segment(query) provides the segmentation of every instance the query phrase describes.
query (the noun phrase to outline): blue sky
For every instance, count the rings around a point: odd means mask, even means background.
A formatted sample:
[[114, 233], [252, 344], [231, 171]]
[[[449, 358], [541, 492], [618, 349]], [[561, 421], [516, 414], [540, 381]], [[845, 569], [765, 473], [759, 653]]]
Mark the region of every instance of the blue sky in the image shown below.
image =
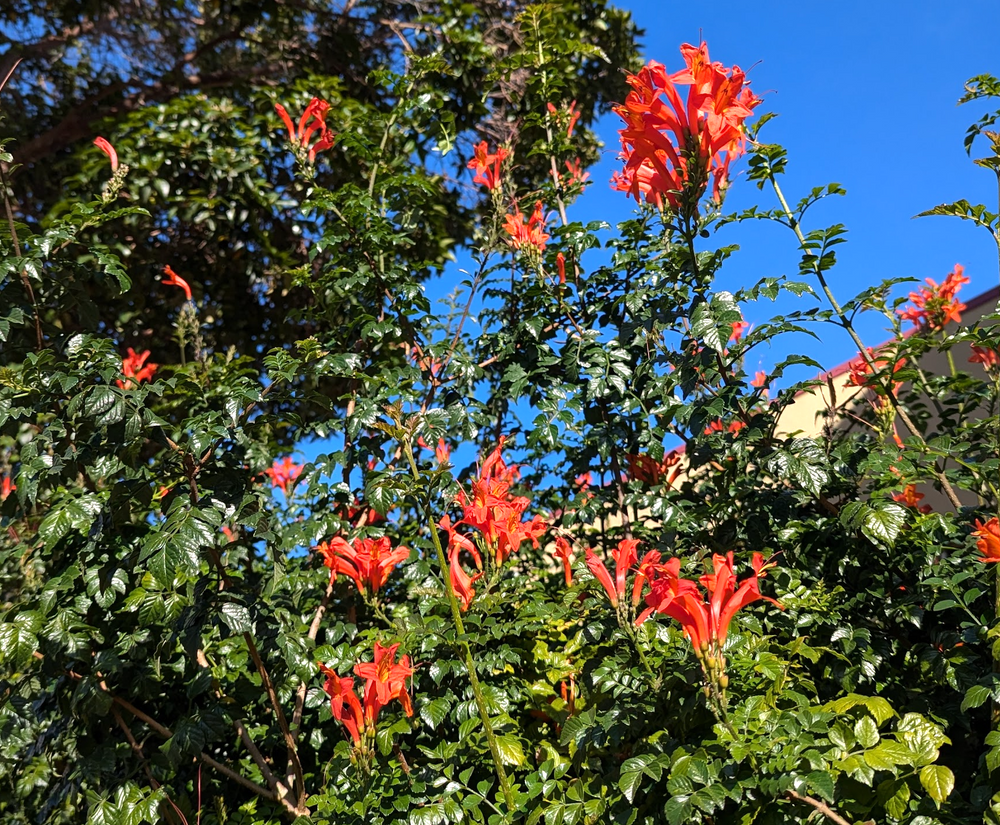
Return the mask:
[[[783, 188], [792, 203], [813, 187], [836, 181], [847, 189], [847, 197], [827, 199], [811, 211], [806, 229], [842, 222], [849, 227], [848, 243], [838, 248], [839, 263], [830, 280], [841, 301], [884, 277], [943, 278], [955, 263], [963, 264], [971, 281], [961, 294], [969, 298], [998, 284], [997, 251], [986, 231], [954, 218], [912, 218], [925, 209], [962, 198], [997, 209], [997, 181], [992, 173], [974, 165], [962, 146], [967, 127], [990, 109], [988, 101], [956, 106], [966, 79], [981, 73], [1000, 74], [1000, 52], [995, 35], [1000, 9], [995, 2], [824, 3], [678, 4], [657, 0], [629, 0], [623, 3], [644, 31], [644, 56], [680, 68], [679, 44], [706, 39], [712, 59], [747, 69], [754, 91], [765, 98], [759, 111], [773, 111], [781, 116], [767, 125], [762, 138], [788, 148], [789, 166]], [[742, 249], [724, 268], [719, 287], [733, 290], [769, 275], [796, 275], [799, 256], [792, 235], [782, 227], [744, 224], [727, 227], [710, 243], [739, 243]], [[575, 206], [571, 219], [614, 221], [625, 217], [634, 205], [607, 187], [611, 173], [616, 167], [618, 118], [610, 115], [598, 127], [607, 148], [601, 163], [591, 171], [593, 184]], [[785, 342], [832, 367], [856, 354], [846, 333], [831, 327], [822, 331], [822, 345], [799, 339]], [[728, 213], [756, 204], [774, 206], [773, 195], [740, 177], [746, 163], [736, 165], [736, 175], [724, 208]], [[876, 345], [887, 337], [885, 319], [871, 314], [862, 324], [865, 342]], [[747, 320], [759, 322], [771, 316], [773, 305], [746, 306]]]

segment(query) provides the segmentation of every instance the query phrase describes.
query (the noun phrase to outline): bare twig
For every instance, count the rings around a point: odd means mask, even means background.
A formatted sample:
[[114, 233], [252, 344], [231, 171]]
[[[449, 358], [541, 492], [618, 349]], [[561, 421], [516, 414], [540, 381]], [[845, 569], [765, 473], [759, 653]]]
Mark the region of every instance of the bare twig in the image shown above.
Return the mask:
[[852, 825], [849, 821], [842, 817], [822, 801], [809, 796], [799, 794], [793, 790], [788, 790], [785, 795], [793, 800], [805, 803], [812, 806], [826, 817], [839, 825]]
[[[112, 706], [112, 713], [117, 723], [124, 733], [134, 753], [142, 766], [151, 786], [155, 790], [162, 786], [154, 777], [149, 766], [148, 761], [143, 753], [141, 745], [135, 738], [131, 730], [116, 707]], [[175, 825], [174, 811], [179, 816], [184, 825], [188, 825], [186, 818], [166, 792], [164, 796], [174, 810], [164, 809], [167, 821], [171, 825]]]
[[[258, 796], [273, 802], [279, 802], [292, 814], [299, 813], [286, 802], [278, 799], [277, 795], [267, 788], [260, 786], [218, 761], [201, 751], [197, 756], [201, 761], [250, 790]], [[164, 739], [170, 739], [173, 735], [172, 731], [126, 700], [111, 693], [102, 680], [98, 687], [110, 696], [113, 702], [143, 722]], [[67, 674], [78, 681], [84, 677], [70, 669]]]

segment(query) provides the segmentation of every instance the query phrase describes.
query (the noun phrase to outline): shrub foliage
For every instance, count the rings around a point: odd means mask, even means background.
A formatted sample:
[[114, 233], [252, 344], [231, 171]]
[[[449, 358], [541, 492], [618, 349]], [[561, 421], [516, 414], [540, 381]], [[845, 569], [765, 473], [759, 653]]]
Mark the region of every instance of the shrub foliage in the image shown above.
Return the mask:
[[[1000, 334], [995, 313], [962, 325], [962, 268], [894, 303], [887, 281], [845, 300], [829, 287], [845, 227], [816, 225], [819, 201], [845, 192], [834, 183], [789, 200], [780, 188], [787, 155], [760, 135], [767, 118], [738, 68], [711, 62], [704, 44], [629, 75], [620, 107], [623, 166], [613, 185], [638, 203], [634, 217], [616, 226], [572, 221], [595, 138], [584, 129], [600, 99], [576, 94], [579, 67], [607, 55], [550, 7], [535, 6], [511, 19], [513, 47], [496, 62], [459, 18], [413, 24], [451, 33], [383, 62], [348, 102], [333, 81], [294, 87], [278, 101], [255, 89], [234, 110], [194, 93], [132, 113], [120, 140], [89, 142], [58, 206], [36, 214], [32, 199], [45, 174], [17, 168], [17, 142], [4, 147], [6, 229], [1, 238], [0, 351], [0, 811], [9, 823], [572, 823], [974, 822], [999, 822], [1000, 684], [997, 679], [1000, 427]], [[801, 252], [800, 272], [726, 292], [714, 282], [736, 247], [712, 244], [720, 224], [777, 221]], [[791, 354], [764, 373], [750, 367], [765, 344], [784, 353], [798, 334], [852, 336], [860, 351], [846, 378], [798, 379], [823, 365]], [[517, 131], [473, 134], [453, 110], [459, 57], [482, 67], [482, 108], [499, 87]], [[424, 288], [450, 248], [446, 226], [460, 212], [476, 222], [449, 298], [432, 303]], [[766, 199], [759, 208], [727, 215], [723, 198], [737, 163]], [[190, 170], [191, 182], [227, 180], [236, 188], [214, 195], [157, 183], [167, 159]], [[980, 166], [1000, 171], [1000, 142], [989, 114], [969, 130], [969, 150], [989, 144]], [[893, 337], [868, 350], [851, 323], [859, 312], [882, 313]], [[962, 201], [929, 210], [974, 221], [999, 239], [997, 214]], [[261, 276], [256, 282], [218, 250], [234, 225]], [[827, 404], [811, 431], [788, 428], [788, 410], [825, 393]], [[971, 80], [964, 101], [998, 96], [1000, 83], [988, 75]], [[226, 220], [181, 215], [204, 199]], [[769, 318], [769, 304], [785, 292], [790, 313]]]

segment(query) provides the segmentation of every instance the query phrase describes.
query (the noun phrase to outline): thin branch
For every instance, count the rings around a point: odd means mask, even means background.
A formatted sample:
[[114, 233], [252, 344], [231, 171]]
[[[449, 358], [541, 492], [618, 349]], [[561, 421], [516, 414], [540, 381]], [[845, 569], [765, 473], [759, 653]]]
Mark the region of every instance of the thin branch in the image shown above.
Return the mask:
[[805, 803], [812, 806], [826, 817], [839, 825], [853, 825], [849, 821], [842, 817], [822, 801], [809, 796], [801, 795], [792, 790], [788, 790], [785, 795], [793, 800]]
[[[287, 794], [287, 789], [274, 775], [267, 761], [252, 739], [242, 720], [235, 715], [232, 720], [234, 728], [267, 782], [279, 798]], [[201, 648], [196, 651], [195, 657], [197, 664], [205, 670], [210, 670], [210, 664]], [[218, 699], [223, 702], [225, 698], [220, 688], [216, 688], [215, 692]]]
[[[124, 733], [133, 751], [143, 768], [151, 787], [155, 790], [161, 787], [161, 783], [156, 780], [152, 773], [147, 760], [140, 744], [135, 738], [131, 730], [116, 707], [112, 707], [112, 713], [117, 723]], [[184, 825], [188, 825], [187, 819], [165, 791], [165, 797], [173, 809], [173, 812], [168, 809], [163, 810], [170, 825], [175, 825], [174, 812], [179, 816]]]
[[[272, 802], [278, 802], [288, 809], [290, 813], [298, 813], [287, 801], [279, 799], [275, 793], [268, 789], [258, 785], [215, 759], [200, 751], [196, 758], [247, 788], [257, 795]], [[97, 686], [111, 697], [112, 701], [131, 714], [142, 721], [164, 739], [170, 739], [173, 735], [172, 731], [126, 700], [111, 693], [102, 680]], [[67, 674], [75, 679], [79, 680], [85, 677], [71, 670]]]
[[272, 681], [256, 647], [252, 634], [248, 631], [242, 634], [255, 665], [261, 678], [288, 750], [298, 788], [298, 798], [296, 806], [303, 814], [306, 796], [303, 770], [299, 757], [295, 740], [292, 736], [278, 697]]

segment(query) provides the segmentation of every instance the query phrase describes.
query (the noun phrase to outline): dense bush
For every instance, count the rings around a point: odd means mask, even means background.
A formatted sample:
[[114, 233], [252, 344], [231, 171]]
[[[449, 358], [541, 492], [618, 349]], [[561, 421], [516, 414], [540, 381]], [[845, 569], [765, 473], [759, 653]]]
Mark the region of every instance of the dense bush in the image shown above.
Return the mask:
[[[272, 191], [299, 233], [270, 263], [267, 245], [247, 249], [274, 272], [247, 310], [270, 317], [270, 296], [287, 287], [301, 297], [266, 354], [253, 336], [226, 336], [238, 299], [220, 317], [212, 291], [232, 274], [223, 260], [187, 268], [160, 245], [163, 281], [133, 288], [129, 255], [162, 223], [131, 190], [158, 128], [155, 110], [129, 124], [130, 141], [95, 140], [84, 167], [101, 158], [101, 192], [18, 221], [20, 180], [5, 185], [6, 231], [0, 284], [0, 811], [7, 823], [1000, 822], [1000, 334], [996, 314], [962, 327], [962, 269], [893, 302], [888, 281], [839, 304], [828, 279], [843, 226], [811, 229], [812, 206], [844, 191], [835, 183], [809, 192], [792, 206], [781, 190], [782, 148], [761, 140], [767, 118], [740, 72], [685, 45], [672, 73], [653, 61], [628, 78], [616, 188], [638, 202], [633, 218], [610, 227], [571, 222], [593, 136], [579, 130], [599, 101], [572, 101], [573, 55], [599, 60], [600, 50], [531, 6], [516, 21], [518, 47], [491, 77], [517, 85], [518, 142], [476, 141], [466, 180], [483, 195], [469, 255], [473, 263], [442, 308], [427, 299], [423, 284], [448, 249], [429, 216], [446, 183], [424, 162], [455, 150], [439, 115], [448, 105], [454, 55], [441, 45], [392, 61], [369, 79], [383, 105], [351, 110], [350, 129], [324, 98], [291, 94], [267, 114], [254, 108], [258, 131], [210, 153], [214, 176], [258, 174], [294, 162], [296, 176]], [[737, 251], [712, 245], [712, 231], [726, 222], [775, 220], [801, 250], [800, 279], [767, 278], [735, 294], [712, 286], [727, 258]], [[795, 368], [822, 368], [789, 355], [769, 372], [749, 375], [747, 355], [794, 332], [853, 336], [859, 350], [843, 395], [830, 378], [793, 383]], [[814, 432], [788, 431], [780, 422], [806, 391], [830, 391], [830, 408]], [[723, 200], [735, 163], [770, 200], [752, 211], [726, 215]], [[871, 351], [853, 330], [858, 312], [881, 312], [893, 330], [893, 341]], [[277, 201], [232, 200], [243, 227], [270, 226]], [[998, 235], [998, 215], [963, 202], [931, 210], [960, 215]], [[750, 326], [742, 312], [767, 313], [767, 302], [789, 292], [802, 309]], [[976, 162], [1000, 171], [1000, 142], [986, 116], [969, 131], [990, 143], [990, 157]], [[998, 96], [1000, 83], [986, 75], [971, 82], [966, 100]], [[945, 352], [951, 368], [931, 375], [923, 365]], [[312, 461], [289, 456], [290, 444], [308, 445]], [[932, 489], [944, 504], [934, 511], [920, 504]]]

